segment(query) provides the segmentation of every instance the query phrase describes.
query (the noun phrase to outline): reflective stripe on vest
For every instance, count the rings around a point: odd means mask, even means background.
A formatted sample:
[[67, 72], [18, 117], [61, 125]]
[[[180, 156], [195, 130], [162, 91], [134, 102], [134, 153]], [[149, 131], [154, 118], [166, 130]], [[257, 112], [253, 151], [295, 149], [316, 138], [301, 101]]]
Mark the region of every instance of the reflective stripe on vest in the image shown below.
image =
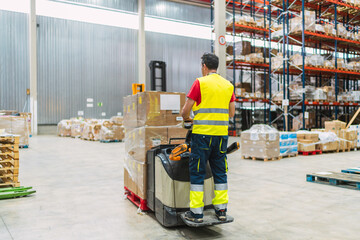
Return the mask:
[[216, 136], [224, 136], [228, 135], [229, 115], [229, 106], [231, 98], [233, 93], [234, 87], [229, 81], [223, 78], [217, 74], [213, 74], [204, 77], [198, 78], [200, 84], [201, 102], [199, 105], [194, 105], [192, 109], [195, 115], [193, 125], [193, 129], [192, 133], [197, 134]]
[[229, 110], [228, 109], [214, 108], [204, 108], [200, 109], [194, 112], [194, 115], [197, 115], [199, 113], [221, 113], [228, 114], [229, 112]]
[[193, 123], [195, 125], [207, 125], [224, 126], [228, 126], [229, 122], [230, 121], [224, 121], [208, 120], [194, 120]]

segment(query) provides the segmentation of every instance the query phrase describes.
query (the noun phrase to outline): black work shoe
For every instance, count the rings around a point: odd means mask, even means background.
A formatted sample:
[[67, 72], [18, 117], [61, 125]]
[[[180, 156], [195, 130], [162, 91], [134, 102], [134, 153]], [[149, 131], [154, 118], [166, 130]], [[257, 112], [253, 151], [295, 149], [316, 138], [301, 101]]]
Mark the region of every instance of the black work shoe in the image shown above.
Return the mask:
[[198, 217], [194, 216], [194, 215], [191, 211], [187, 211], [186, 213], [185, 211], [185, 219], [186, 219], [193, 222], [197, 223], [201, 223], [203, 222], [203, 218], [202, 217]]
[[217, 210], [219, 211], [215, 211], [217, 218], [221, 221], [226, 221], [226, 210]]

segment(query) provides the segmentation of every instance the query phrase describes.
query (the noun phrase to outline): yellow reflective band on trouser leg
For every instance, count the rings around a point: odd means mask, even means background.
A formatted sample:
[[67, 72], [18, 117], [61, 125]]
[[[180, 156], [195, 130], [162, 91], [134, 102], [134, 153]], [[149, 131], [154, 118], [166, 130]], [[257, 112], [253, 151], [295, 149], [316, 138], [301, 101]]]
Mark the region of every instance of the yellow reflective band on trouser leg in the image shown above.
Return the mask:
[[195, 214], [202, 214], [204, 205], [203, 200], [204, 193], [203, 190], [203, 185], [199, 185], [191, 184], [190, 189], [190, 210]]
[[227, 183], [222, 183], [224, 184], [215, 184], [215, 191], [214, 189], [215, 196], [212, 202], [216, 210], [226, 209], [227, 207], [228, 200], [228, 196]]

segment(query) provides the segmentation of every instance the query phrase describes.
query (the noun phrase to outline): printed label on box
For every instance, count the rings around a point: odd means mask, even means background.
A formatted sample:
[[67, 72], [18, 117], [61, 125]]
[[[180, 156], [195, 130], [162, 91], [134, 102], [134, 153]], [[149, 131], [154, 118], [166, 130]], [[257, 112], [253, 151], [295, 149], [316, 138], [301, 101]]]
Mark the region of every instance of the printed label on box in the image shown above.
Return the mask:
[[269, 133], [269, 140], [272, 141], [276, 140], [276, 134], [274, 133]]
[[181, 117], [176, 117], [176, 121], [182, 121], [184, 119]]
[[161, 94], [160, 97], [160, 110], [175, 110], [180, 111], [180, 95], [170, 94]]

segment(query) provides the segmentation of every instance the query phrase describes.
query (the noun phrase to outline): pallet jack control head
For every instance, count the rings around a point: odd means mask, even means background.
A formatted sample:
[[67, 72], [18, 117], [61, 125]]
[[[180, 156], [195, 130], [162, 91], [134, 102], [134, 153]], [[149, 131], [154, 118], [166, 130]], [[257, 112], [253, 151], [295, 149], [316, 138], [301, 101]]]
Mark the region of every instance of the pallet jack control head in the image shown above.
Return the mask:
[[188, 145], [189, 144], [183, 143], [185, 144], [181, 144], [174, 148], [169, 156], [169, 159], [173, 161], [177, 161], [181, 160], [181, 156], [180, 156], [181, 154], [186, 152], [190, 149]]

